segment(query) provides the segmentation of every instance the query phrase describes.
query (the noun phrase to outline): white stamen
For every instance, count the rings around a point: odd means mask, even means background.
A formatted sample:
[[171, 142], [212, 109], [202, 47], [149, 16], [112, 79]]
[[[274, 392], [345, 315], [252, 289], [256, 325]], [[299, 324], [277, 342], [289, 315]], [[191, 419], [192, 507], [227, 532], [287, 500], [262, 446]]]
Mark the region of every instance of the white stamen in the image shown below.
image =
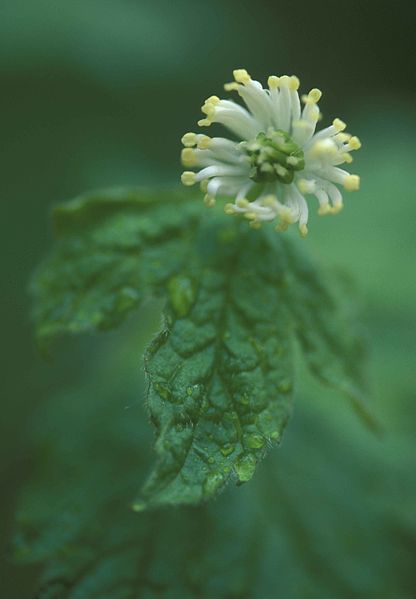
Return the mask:
[[352, 161], [351, 152], [361, 148], [360, 140], [345, 132], [346, 124], [337, 117], [330, 126], [315, 132], [320, 112], [317, 104], [323, 95], [317, 87], [301, 98], [305, 105], [301, 111], [298, 80], [295, 76], [269, 77], [266, 89], [243, 69], [238, 69], [234, 71], [234, 82], [225, 85], [226, 91], [237, 91], [247, 108], [233, 101], [210, 96], [201, 107], [205, 118], [198, 122], [203, 127], [219, 122], [241, 141], [190, 132], [183, 136], [182, 161], [185, 167], [199, 171], [185, 171], [181, 178], [185, 186], [200, 182], [205, 195], [206, 206], [213, 206], [218, 195], [226, 195], [234, 200], [225, 207], [226, 214], [243, 214], [250, 222], [250, 226], [257, 229], [263, 221], [279, 219], [278, 230], [285, 230], [289, 224], [297, 222], [302, 236], [307, 235], [308, 206], [304, 196], [311, 193], [319, 202], [319, 214], [332, 214], [340, 211], [343, 205], [342, 194], [338, 186], [343, 186], [348, 192], [359, 189], [359, 177], [337, 167]]

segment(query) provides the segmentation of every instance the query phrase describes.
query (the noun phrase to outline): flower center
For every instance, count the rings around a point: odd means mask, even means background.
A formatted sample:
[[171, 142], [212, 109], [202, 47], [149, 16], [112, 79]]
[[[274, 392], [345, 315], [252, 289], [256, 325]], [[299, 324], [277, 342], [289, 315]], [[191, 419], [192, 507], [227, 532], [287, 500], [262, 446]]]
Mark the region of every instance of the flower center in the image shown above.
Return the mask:
[[250, 178], [257, 183], [265, 183], [279, 181], [283, 183], [288, 184], [293, 181], [295, 171], [303, 170], [305, 165], [303, 151], [291, 138], [287, 133], [281, 130], [274, 130], [267, 133], [260, 132], [254, 140], [240, 143], [243, 149], [249, 157], [251, 166]]

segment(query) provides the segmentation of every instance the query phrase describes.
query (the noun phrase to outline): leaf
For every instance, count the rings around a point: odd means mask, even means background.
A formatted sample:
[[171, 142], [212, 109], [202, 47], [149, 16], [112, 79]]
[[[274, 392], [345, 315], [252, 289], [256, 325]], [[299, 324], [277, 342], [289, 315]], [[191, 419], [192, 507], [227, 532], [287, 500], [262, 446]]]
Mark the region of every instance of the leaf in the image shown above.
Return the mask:
[[145, 296], [159, 294], [165, 282], [181, 265], [186, 259], [195, 224], [200, 212], [195, 204], [188, 201], [187, 196], [176, 194], [172, 191], [126, 190], [121, 189], [88, 194], [56, 207], [53, 212], [53, 222], [56, 238], [55, 249], [37, 272], [32, 283], [32, 292], [35, 304], [34, 311], [38, 340], [45, 345], [56, 337], [65, 333], [76, 333], [97, 329], [106, 329], [118, 325], [128, 312], [137, 307]]
[[[271, 597], [325, 599], [356, 597], [375, 598], [412, 597], [414, 586], [414, 555], [411, 537], [416, 531], [414, 459], [410, 444], [398, 444], [395, 438], [382, 445], [347, 422], [330, 421], [315, 407], [317, 396], [307, 396], [284, 446], [262, 467], [255, 484], [228, 491], [219, 501], [196, 507], [152, 511], [135, 514], [128, 507], [137, 484], [137, 469], [147, 468], [149, 459], [147, 426], [136, 399], [138, 383], [134, 374], [135, 350], [140, 344], [136, 337], [127, 337], [125, 331], [90, 368], [86, 382], [77, 383], [40, 407], [34, 423], [36, 433], [35, 462], [38, 468], [19, 501], [15, 554], [21, 563], [40, 563], [44, 569], [38, 584], [37, 599], [212, 599]], [[127, 380], [124, 359], [113, 361], [119, 354], [130, 356]]]
[[364, 422], [375, 432], [380, 432], [380, 426], [367, 405], [366, 362], [366, 350], [364, 336], [357, 323], [356, 314], [352, 314], [351, 305], [351, 283], [345, 280], [325, 277], [324, 272], [316, 267], [305, 253], [299, 251], [295, 244], [286, 243], [284, 254], [287, 260], [286, 270], [287, 286], [287, 304], [292, 313], [296, 334], [300, 342], [307, 365], [315, 376], [322, 382], [340, 391], [350, 398], [355, 409]]
[[364, 414], [364, 387], [362, 383], [360, 341], [349, 320], [340, 316], [339, 303], [320, 273], [290, 239], [286, 240], [269, 229], [252, 231], [241, 222], [212, 211], [197, 208], [188, 194], [120, 190], [83, 196], [54, 210], [54, 225], [58, 238], [56, 249], [37, 274], [34, 283], [38, 336], [47, 341], [58, 334], [114, 326], [146, 296], [166, 298], [165, 325], [146, 353], [145, 365], [149, 380], [148, 409], [157, 437], [156, 445], [157, 463], [135, 504], [136, 511], [163, 504], [196, 503], [214, 496], [230, 479], [242, 483], [249, 480], [269, 447], [280, 441], [291, 411], [293, 380], [292, 340], [296, 332], [310, 368], [320, 379], [347, 393]]
[[144, 488], [142, 497], [136, 504], [136, 510], [149, 505], [184, 503], [196, 503], [213, 495], [232, 477], [242, 484], [253, 476], [256, 465], [273, 443], [280, 441], [291, 411], [293, 382], [292, 369], [291, 327], [283, 297], [281, 259], [269, 251], [263, 237], [252, 231], [240, 232], [229, 223], [212, 225], [201, 228], [191, 269], [170, 281], [165, 327], [150, 347], [145, 358], [146, 369], [150, 382], [148, 406], [152, 422], [156, 427], [158, 462]]

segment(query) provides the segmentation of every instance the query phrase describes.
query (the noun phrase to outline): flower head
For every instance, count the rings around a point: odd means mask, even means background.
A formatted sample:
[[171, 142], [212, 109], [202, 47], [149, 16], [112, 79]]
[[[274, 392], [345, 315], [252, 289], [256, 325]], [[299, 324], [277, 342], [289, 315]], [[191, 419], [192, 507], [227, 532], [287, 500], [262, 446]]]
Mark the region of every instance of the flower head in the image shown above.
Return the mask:
[[285, 230], [291, 223], [297, 223], [303, 237], [307, 234], [308, 208], [305, 195], [316, 196], [321, 215], [338, 213], [344, 205], [339, 185], [350, 192], [359, 189], [359, 177], [339, 168], [340, 164], [352, 162], [351, 151], [359, 149], [361, 145], [359, 139], [345, 132], [346, 124], [337, 117], [330, 126], [315, 132], [320, 113], [318, 105], [322, 92], [315, 88], [300, 99], [298, 94], [299, 82], [296, 76], [269, 77], [267, 90], [250, 76], [245, 69], [234, 70], [234, 81], [225, 85], [225, 91], [237, 91], [246, 106], [214, 96], [209, 97], [202, 107], [204, 118], [197, 122], [199, 126], [206, 127], [218, 122], [229, 130], [233, 139], [209, 136], [199, 133], [186, 133], [183, 137], [182, 161], [185, 167], [199, 169], [197, 173], [189, 169], [183, 173], [181, 178], [184, 185], [192, 185], [199, 182], [205, 194], [205, 203], [212, 207], [218, 194], [229, 197], [234, 201], [225, 205], [226, 214], [243, 214], [254, 228], [260, 227], [262, 222], [278, 220], [277, 230]]

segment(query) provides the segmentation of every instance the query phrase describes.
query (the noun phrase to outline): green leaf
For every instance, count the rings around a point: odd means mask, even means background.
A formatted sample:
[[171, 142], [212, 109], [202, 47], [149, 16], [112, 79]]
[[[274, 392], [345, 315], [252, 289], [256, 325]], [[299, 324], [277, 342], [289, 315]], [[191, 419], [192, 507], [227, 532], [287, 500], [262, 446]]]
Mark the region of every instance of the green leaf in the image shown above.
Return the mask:
[[190, 242], [200, 211], [194, 203], [188, 201], [189, 197], [171, 191], [127, 190], [120, 189], [88, 194], [56, 207], [53, 211], [53, 222], [56, 239], [54, 250], [37, 272], [32, 283], [32, 291], [35, 303], [34, 313], [39, 341], [44, 344], [64, 333], [76, 333], [97, 329], [107, 329], [118, 325], [128, 312], [137, 307], [145, 296], [159, 294], [165, 282], [186, 260]]
[[[35, 419], [36, 445], [34, 451], [36, 471], [19, 502], [15, 554], [21, 563], [39, 563], [43, 568], [36, 596], [41, 599], [210, 599], [285, 597], [289, 599], [326, 599], [354, 597], [372, 598], [411, 597], [414, 587], [414, 555], [411, 537], [416, 531], [414, 464], [412, 445], [392, 439], [381, 445], [349, 421], [327, 420], [315, 406], [317, 396], [307, 396], [284, 446], [261, 468], [255, 485], [245, 485], [240, 489], [230, 489], [218, 501], [196, 507], [134, 513], [128, 508], [137, 484], [137, 472], [147, 468], [149, 460], [147, 426], [137, 400], [134, 351], [141, 345], [136, 338], [129, 338], [124, 331], [90, 367], [87, 381], [76, 384], [41, 406]], [[126, 377], [125, 356], [129, 356]]]
[[357, 317], [351, 307], [351, 289], [353, 285], [344, 277], [334, 277], [330, 280], [321, 269], [318, 269], [304, 253], [299, 251], [295, 244], [285, 243], [287, 290], [287, 303], [292, 313], [296, 334], [300, 342], [307, 365], [315, 376], [322, 382], [344, 393], [352, 402], [353, 407], [368, 426], [376, 432], [380, 431], [379, 424], [372, 414], [367, 404], [368, 393], [365, 372], [366, 368], [366, 350], [363, 333], [357, 324]]
[[87, 195], [54, 210], [54, 226], [58, 238], [55, 250], [37, 274], [33, 285], [39, 338], [47, 341], [59, 334], [114, 326], [146, 296], [161, 297], [167, 302], [163, 329], [146, 352], [145, 365], [149, 380], [148, 408], [157, 436], [156, 444], [157, 462], [135, 505], [136, 510], [164, 504], [197, 503], [216, 494], [230, 479], [242, 483], [250, 479], [268, 447], [280, 441], [291, 411], [293, 380], [292, 341], [297, 334], [311, 370], [323, 381], [348, 394], [364, 414], [361, 346], [350, 320], [341, 315], [338, 301], [320, 273], [293, 241], [266, 228], [260, 231], [250, 230], [243, 221], [199, 207], [186, 192], [181, 194], [122, 190]]
[[283, 297], [281, 260], [269, 250], [264, 238], [253, 231], [240, 232], [226, 221], [224, 225], [201, 227], [191, 271], [171, 280], [168, 287], [169, 297], [165, 327], [150, 347], [145, 358], [146, 370], [151, 384], [147, 402], [152, 422], [156, 426], [158, 463], [145, 486], [141, 500], [136, 505], [136, 509], [142, 509], [148, 504], [196, 503], [213, 495], [232, 477], [241, 483], [250, 480], [258, 462], [264, 455], [267, 447], [280, 440], [291, 411], [293, 380], [292, 372], [291, 327]]

